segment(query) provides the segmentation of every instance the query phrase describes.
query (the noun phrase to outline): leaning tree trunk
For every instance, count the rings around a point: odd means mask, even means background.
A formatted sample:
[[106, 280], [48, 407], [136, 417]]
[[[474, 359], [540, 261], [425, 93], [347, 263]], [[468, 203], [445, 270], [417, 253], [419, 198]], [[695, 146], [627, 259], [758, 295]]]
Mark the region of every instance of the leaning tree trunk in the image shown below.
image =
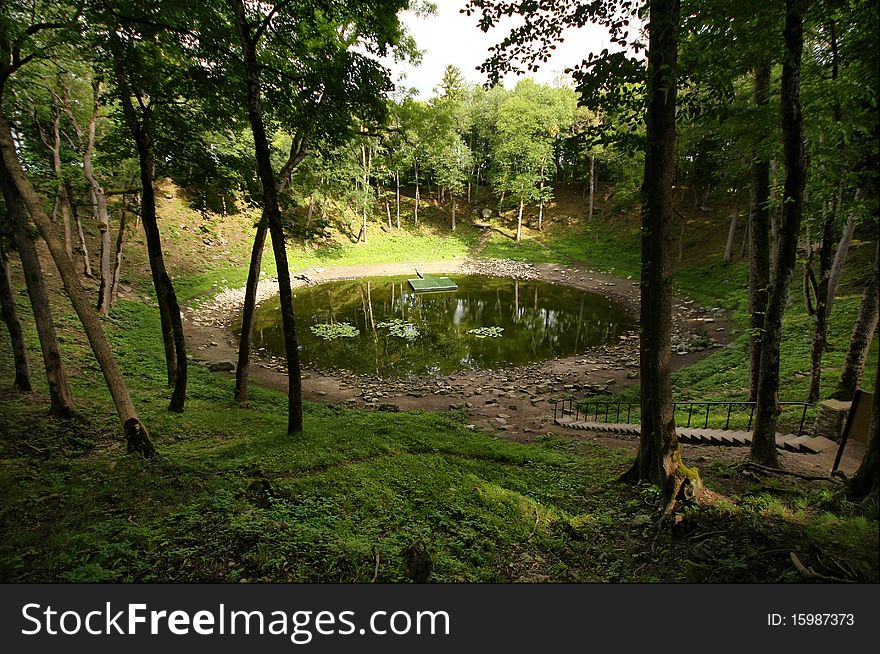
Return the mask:
[[11, 285], [6, 250], [0, 245], [0, 315], [7, 327], [10, 337], [15, 369], [13, 387], [16, 390], [29, 393], [32, 389], [27, 353], [22, 327], [17, 315], [14, 296]]
[[806, 177], [806, 161], [803, 137], [803, 121], [800, 98], [800, 65], [803, 49], [803, 19], [806, 7], [806, 0], [786, 0], [785, 43], [781, 96], [784, 159], [786, 176], [783, 192], [783, 206], [774, 270], [774, 278], [770, 286], [763, 329], [755, 424], [751, 449], [751, 459], [756, 463], [776, 467], [778, 463], [775, 439], [779, 409], [778, 398], [780, 367], [780, 349], [782, 326], [792, 273], [796, 260], [797, 244], [803, 209], [803, 199]]
[[676, 72], [680, 7], [680, 0], [650, 0], [648, 65], [649, 83], [645, 163], [642, 190], [642, 248], [640, 330], [641, 435], [639, 451], [633, 466], [623, 478], [633, 481], [647, 481], [662, 488], [668, 511], [681, 494], [692, 497], [700, 491], [699, 475], [683, 466], [675, 426], [671, 384], [672, 292], [670, 256], [673, 242], [673, 184], [676, 142]]
[[28, 229], [27, 210], [16, 187], [13, 183], [4, 162], [0, 159], [0, 180], [2, 191], [12, 222], [14, 240], [18, 250], [27, 289], [33, 312], [50, 394], [50, 412], [54, 417], [67, 418], [73, 414], [74, 405], [62, 359], [37, 250]]
[[878, 290], [880, 258], [880, 240], [875, 246], [875, 256], [873, 272], [863, 291], [858, 317], [853, 329], [850, 343], [838, 383], [832, 397], [844, 401], [850, 401], [860, 384], [871, 345], [874, 333], [878, 325], [878, 317], [880, 306], [880, 294]]
[[169, 386], [173, 384], [172, 396], [169, 405], [169, 411], [182, 412], [185, 406], [188, 375], [186, 344], [180, 308], [172, 282], [166, 270], [157, 218], [154, 180], [154, 160], [149, 110], [145, 106], [143, 120], [139, 117], [131, 99], [131, 94], [121, 70], [117, 67], [117, 81], [120, 99], [126, 123], [135, 143], [138, 154], [140, 180], [142, 189], [140, 215], [145, 235], [152, 279], [157, 298]]
[[[767, 303], [767, 295], [770, 279], [770, 161], [763, 153], [759, 136], [753, 145], [750, 175], [750, 199], [748, 233], [749, 237], [749, 313], [750, 317], [749, 346], [749, 401], [756, 401], [757, 393], [764, 320]], [[759, 110], [767, 105], [771, 70], [769, 64], [754, 69], [754, 103]]]
[[93, 308], [87, 293], [82, 286], [78, 275], [51, 221], [45, 212], [42, 199], [36, 192], [22, 169], [17, 157], [11, 128], [5, 117], [0, 114], [0, 149], [8, 173], [25, 204], [33, 220], [44, 239], [61, 276], [65, 291], [81, 322], [84, 331], [103, 374], [122, 424], [129, 451], [136, 452], [146, 457], [154, 457], [156, 452], [147, 430], [138, 417], [123, 377], [117, 365], [101, 325], [100, 318]]
[[256, 54], [257, 45], [247, 21], [243, 0], [229, 0], [233, 10], [244, 61], [248, 116], [253, 135], [258, 174], [262, 184], [263, 213], [271, 235], [278, 276], [283, 331], [289, 380], [288, 395], [288, 433], [301, 432], [303, 428], [301, 377], [291, 285], [275, 177], [271, 163], [270, 149], [264, 126], [260, 96], [260, 74]]

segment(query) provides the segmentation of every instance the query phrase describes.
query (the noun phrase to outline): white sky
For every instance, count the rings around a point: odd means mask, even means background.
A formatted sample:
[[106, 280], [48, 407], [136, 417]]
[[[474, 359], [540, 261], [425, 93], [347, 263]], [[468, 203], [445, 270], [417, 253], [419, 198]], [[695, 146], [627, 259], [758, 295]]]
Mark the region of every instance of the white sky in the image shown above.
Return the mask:
[[[502, 40], [517, 22], [515, 18], [507, 19], [485, 34], [478, 26], [479, 15], [473, 13], [470, 17], [458, 11], [467, 4], [467, 0], [435, 0], [438, 13], [428, 18], [419, 18], [410, 12], [401, 13], [401, 18], [413, 34], [420, 50], [425, 51], [422, 64], [417, 68], [407, 64], [390, 64], [395, 82], [401, 72], [406, 74], [403, 86], [417, 88], [421, 99], [429, 98], [442, 79], [443, 72], [448, 63], [457, 66], [469, 82], [480, 84], [486, 83], [486, 76], [475, 69], [489, 56], [488, 48]], [[564, 43], [559, 44], [548, 62], [544, 63], [537, 74], [530, 75], [542, 83], [554, 83], [565, 68], [578, 64], [591, 52], [597, 53], [610, 45], [604, 29], [592, 25], [584, 28], [566, 30]], [[512, 87], [520, 77], [509, 75], [503, 79], [506, 87]]]

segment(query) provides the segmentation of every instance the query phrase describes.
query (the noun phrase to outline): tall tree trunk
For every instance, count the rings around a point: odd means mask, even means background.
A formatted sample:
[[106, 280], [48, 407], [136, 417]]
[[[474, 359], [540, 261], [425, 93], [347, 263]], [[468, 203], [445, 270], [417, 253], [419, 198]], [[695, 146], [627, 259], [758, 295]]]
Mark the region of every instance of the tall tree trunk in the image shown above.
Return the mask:
[[844, 401], [850, 401], [860, 384], [875, 331], [878, 325], [878, 315], [880, 315], [880, 292], [878, 288], [880, 277], [880, 240], [875, 246], [875, 256], [873, 272], [863, 291], [859, 313], [853, 329], [849, 346], [844, 364], [835, 390], [831, 397]]
[[[753, 146], [750, 176], [749, 239], [749, 313], [750, 317], [749, 346], [749, 400], [755, 402], [757, 395], [764, 322], [770, 278], [770, 166], [769, 160], [762, 152], [761, 136], [757, 135]], [[768, 104], [769, 85], [771, 69], [769, 64], [764, 64], [754, 70], [754, 102], [759, 111]]]
[[127, 216], [126, 197], [123, 193], [122, 206], [120, 213], [120, 221], [117, 235], [111, 284], [110, 302], [111, 306], [115, 306], [118, 301], [123, 249]]
[[731, 217], [724, 257], [724, 261], [730, 261], [733, 256], [733, 251], [740, 207], [740, 199], [737, 191], [734, 210]]
[[824, 351], [827, 341], [827, 331], [829, 315], [828, 306], [830, 272], [832, 264], [833, 214], [827, 216], [824, 223], [819, 255], [819, 279], [815, 295], [816, 304], [815, 309], [815, 320], [811, 351], [811, 374], [807, 402], [816, 402], [819, 398], [821, 378], [821, 364]]
[[517, 223], [516, 240], [517, 242], [521, 241], [522, 223], [523, 210], [524, 206], [524, 201], [521, 196], [519, 204], [518, 217]]
[[28, 229], [27, 210], [3, 160], [0, 160], [0, 181], [4, 198], [12, 221], [13, 235], [22, 265], [25, 282], [32, 308], [46, 374], [50, 397], [50, 412], [54, 417], [67, 418], [73, 414], [74, 405], [60, 351], [46, 288], [44, 282], [38, 253]]
[[43, 207], [43, 200], [36, 192], [22, 169], [17, 156], [10, 126], [5, 117], [0, 114], [0, 149], [7, 173], [18, 191], [39, 231], [42, 235], [57, 266], [67, 295], [81, 322], [84, 331], [105, 379], [123, 428], [129, 451], [136, 452], [146, 457], [154, 457], [156, 452], [147, 430], [138, 417], [123, 377], [117, 365], [101, 325], [100, 318], [93, 308], [87, 294], [71, 261], [67, 256], [64, 247]]
[[538, 230], [542, 232], [543, 225], [544, 203], [544, 198], [543, 193], [545, 185], [544, 174], [545, 176], [545, 165], [542, 159], [541, 170], [541, 176], [539, 188], [540, 198], [538, 221]]
[[0, 245], [0, 315], [7, 327], [10, 337], [15, 368], [13, 388], [19, 391], [28, 392], [32, 390], [29, 365], [24, 337], [21, 325], [17, 315], [14, 296], [11, 285], [6, 250]]
[[399, 232], [401, 228], [400, 217], [400, 185], [399, 172], [395, 171], [396, 200], [396, 227]]
[[[263, 254], [268, 227], [267, 219], [263, 216], [257, 226], [253, 244], [245, 290], [245, 297], [242, 309], [242, 325], [240, 330], [234, 399], [243, 405], [248, 402], [248, 383], [257, 294]], [[281, 172], [277, 186], [279, 195], [285, 190], [296, 167], [306, 157], [306, 148], [302, 139], [295, 138], [292, 142], [288, 159]], [[321, 209], [323, 217], [324, 207], [322, 202]]]
[[420, 204], [420, 198], [419, 177], [418, 164], [414, 162], [415, 182], [415, 197], [414, 220], [414, 225], [418, 227], [418, 216]]
[[801, 223], [806, 175], [806, 161], [803, 137], [803, 121], [800, 98], [800, 65], [803, 49], [803, 19], [807, 4], [805, 0], [786, 0], [786, 9], [784, 34], [785, 46], [782, 76], [781, 102], [784, 161], [786, 176], [784, 187], [783, 205], [773, 278], [769, 292], [763, 330], [755, 423], [750, 458], [757, 463], [774, 467], [779, 464], [775, 441], [777, 420], [780, 411], [778, 400], [781, 332], [792, 272], [796, 261], [797, 242]]
[[642, 249], [640, 335], [641, 434], [639, 451], [633, 467], [624, 477], [630, 480], [647, 481], [662, 488], [669, 509], [677, 496], [699, 493], [699, 475], [683, 466], [675, 426], [671, 386], [672, 285], [670, 256], [673, 243], [673, 183], [676, 142], [676, 73], [680, 11], [680, 0], [650, 0], [648, 68], [649, 80], [645, 163], [642, 190]]
[[76, 119], [69, 98], [68, 90], [65, 86], [63, 100], [67, 112], [76, 131], [81, 149], [84, 176], [89, 184], [89, 194], [93, 214], [98, 224], [101, 240], [99, 267], [100, 274], [98, 295], [96, 307], [101, 314], [108, 315], [110, 306], [111, 268], [111, 243], [108, 211], [105, 192], [95, 176], [92, 163], [92, 157], [95, 145], [96, 129], [100, 104], [100, 84], [96, 81], [92, 81], [92, 110], [84, 133]]
[[262, 182], [263, 192], [263, 211], [271, 236], [278, 274], [282, 322], [289, 379], [288, 398], [288, 433], [301, 432], [303, 428], [301, 377], [290, 278], [275, 177], [272, 169], [269, 145], [264, 128], [260, 96], [260, 76], [256, 53], [257, 46], [247, 21], [243, 0], [229, 0], [233, 10], [244, 61], [249, 120], [253, 134], [258, 174]]
[[456, 200], [450, 189], [450, 197], [452, 206], [451, 219], [451, 230], [454, 231], [456, 230]]
[[588, 220], [592, 220], [594, 212], [595, 175], [595, 158], [592, 154], [590, 157], [589, 178], [589, 193], [588, 216]]
[[141, 208], [140, 215], [145, 235], [152, 279], [159, 307], [168, 383], [173, 385], [172, 397], [169, 403], [169, 411], [182, 412], [185, 407], [188, 371], [185, 334], [179, 305], [171, 279], [166, 270], [157, 217], [154, 184], [154, 162], [151, 115], [148, 103], [138, 103], [143, 112], [139, 115], [133, 104], [131, 90], [128, 86], [120, 63], [116, 57], [118, 93], [126, 123], [137, 148], [141, 189]]
[[73, 243], [70, 219], [70, 202], [67, 196], [67, 188], [63, 178], [61, 156], [61, 139], [60, 124], [62, 109], [59, 105], [60, 99], [55, 95], [53, 103], [53, 120], [52, 141], [44, 137], [43, 130], [39, 129], [41, 138], [47, 147], [51, 150], [53, 171], [57, 180], [56, 199], [56, 205], [60, 211], [65, 249], [69, 257], [73, 259]]

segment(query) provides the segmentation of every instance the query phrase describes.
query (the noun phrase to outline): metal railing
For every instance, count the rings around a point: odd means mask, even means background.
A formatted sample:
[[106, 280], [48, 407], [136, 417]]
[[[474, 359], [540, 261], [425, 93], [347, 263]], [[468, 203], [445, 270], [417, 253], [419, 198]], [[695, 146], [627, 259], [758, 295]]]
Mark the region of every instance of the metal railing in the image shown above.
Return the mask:
[[[640, 420], [641, 407], [639, 402], [628, 402], [609, 400], [577, 400], [573, 398], [567, 398], [554, 401], [554, 420], [568, 416], [573, 416], [575, 420], [621, 423], [622, 416], [624, 424], [634, 424], [632, 420]], [[736, 424], [742, 422], [739, 418], [747, 409], [749, 414], [746, 431], [751, 431], [757, 402], [741, 401], [682, 401], [672, 403], [677, 426], [691, 428], [695, 415], [697, 419], [696, 426], [702, 422], [702, 428], [709, 428], [710, 414], [714, 425], [719, 416], [719, 408], [724, 418], [724, 430], [730, 429], [731, 420], [734, 416]], [[813, 404], [806, 402], [778, 402], [783, 409], [791, 407], [802, 408], [797, 435], [803, 435], [807, 411]], [[687, 414], [686, 425], [683, 418], [679, 423], [678, 414]]]

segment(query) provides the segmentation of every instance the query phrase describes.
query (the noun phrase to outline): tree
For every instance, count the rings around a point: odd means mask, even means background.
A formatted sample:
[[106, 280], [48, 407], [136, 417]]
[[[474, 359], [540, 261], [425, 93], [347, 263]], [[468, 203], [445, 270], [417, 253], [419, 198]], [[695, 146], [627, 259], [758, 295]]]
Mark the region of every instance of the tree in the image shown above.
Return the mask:
[[880, 313], [880, 299], [878, 289], [880, 282], [880, 240], [875, 245], [875, 255], [872, 273], [866, 283], [862, 295], [858, 316], [852, 331], [850, 342], [844, 364], [832, 398], [844, 401], [850, 401], [860, 384], [874, 334], [876, 330]]
[[26, 347], [22, 330], [17, 314], [14, 297], [10, 281], [10, 276], [5, 246], [0, 242], [0, 316], [6, 325], [10, 336], [14, 362], [15, 374], [13, 384], [13, 389], [24, 392], [30, 392], [32, 388]]
[[19, 193], [7, 171], [5, 163], [0, 159], [0, 183], [14, 240], [20, 259], [40, 345], [50, 396], [50, 413], [57, 418], [67, 418], [73, 414], [74, 404], [59, 347], [54, 323], [37, 250], [29, 230], [26, 209]]
[[806, 182], [806, 161], [803, 137], [803, 120], [800, 97], [800, 68], [803, 49], [803, 21], [807, 5], [806, 0], [786, 0], [785, 26], [784, 30], [785, 52], [783, 63], [781, 95], [784, 159], [786, 178], [784, 187], [782, 217], [774, 267], [774, 276], [769, 288], [766, 312], [763, 326], [755, 424], [751, 449], [751, 459], [757, 463], [774, 467], [778, 465], [776, 446], [776, 429], [779, 412], [778, 398], [781, 331], [792, 271], [796, 261], [796, 251], [802, 216], [804, 190]]
[[61, 276], [65, 291], [78, 317], [105, 379], [123, 428], [129, 450], [147, 457], [155, 456], [156, 452], [147, 430], [139, 419], [123, 377], [116, 363], [98, 317], [58, 234], [44, 207], [45, 201], [33, 187], [18, 159], [12, 127], [7, 116], [9, 99], [7, 93], [10, 79], [20, 69], [34, 59], [47, 56], [59, 35], [64, 37], [63, 30], [77, 30], [78, 13], [63, 5], [58, 16], [41, 15], [15, 7], [10, 10], [19, 20], [9, 20], [10, 14], [5, 13], [0, 20], [0, 127], [0, 156], [3, 162], [2, 177], [11, 182], [44, 239]]

